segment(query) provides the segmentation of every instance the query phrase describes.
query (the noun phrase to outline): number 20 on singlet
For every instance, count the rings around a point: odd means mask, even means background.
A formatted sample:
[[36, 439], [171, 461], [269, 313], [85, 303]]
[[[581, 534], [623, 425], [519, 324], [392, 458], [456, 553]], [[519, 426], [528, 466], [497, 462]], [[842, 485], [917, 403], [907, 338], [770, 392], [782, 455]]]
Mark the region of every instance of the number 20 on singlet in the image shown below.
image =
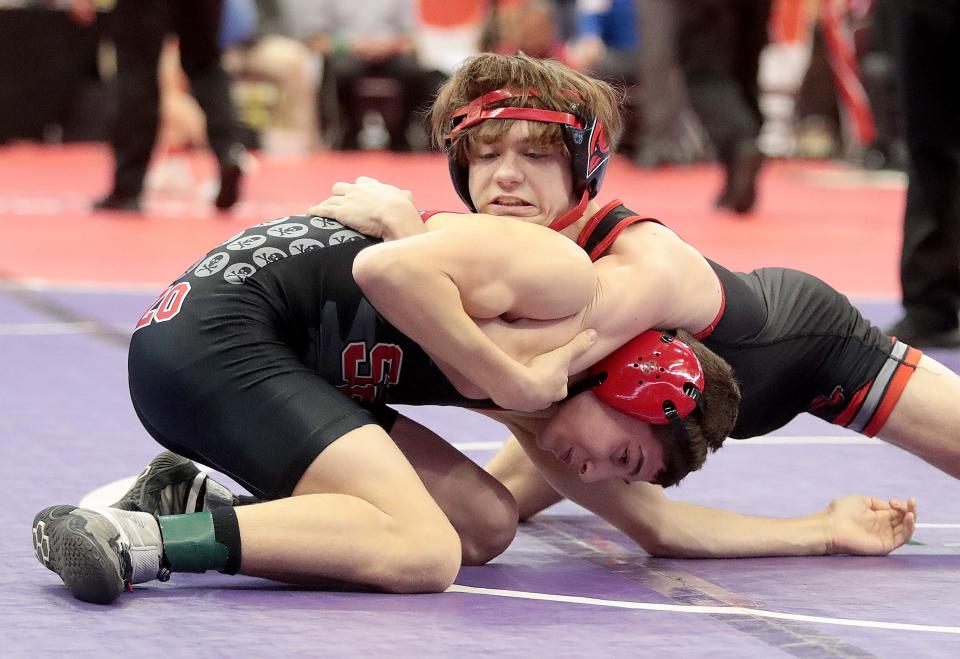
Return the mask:
[[147, 311], [141, 316], [134, 329], [134, 332], [155, 322], [160, 323], [170, 320], [179, 313], [191, 287], [190, 282], [181, 282], [166, 288]]

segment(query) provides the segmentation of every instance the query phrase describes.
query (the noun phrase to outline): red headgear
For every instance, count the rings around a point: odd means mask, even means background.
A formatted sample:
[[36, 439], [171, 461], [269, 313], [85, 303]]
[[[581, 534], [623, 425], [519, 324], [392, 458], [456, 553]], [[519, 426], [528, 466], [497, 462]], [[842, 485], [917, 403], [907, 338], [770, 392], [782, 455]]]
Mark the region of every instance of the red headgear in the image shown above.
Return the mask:
[[647, 330], [599, 362], [591, 370], [591, 374], [601, 382], [592, 389], [603, 403], [628, 416], [655, 425], [674, 424], [700, 408], [705, 379], [700, 362], [690, 347], [670, 334], [654, 330]]
[[[469, 104], [454, 111], [447, 140], [448, 149], [457, 133], [489, 119], [509, 119], [561, 124], [564, 142], [570, 154], [574, 191], [581, 200], [579, 204], [553, 222], [550, 228], [560, 231], [579, 218], [585, 210], [588, 201], [598, 193], [610, 156], [610, 146], [602, 123], [596, 118], [578, 114], [576, 104], [570, 113], [536, 108], [504, 106], [496, 105], [509, 99], [525, 96], [540, 96], [537, 89], [522, 90], [497, 89], [472, 100]], [[461, 198], [473, 212], [477, 210], [469, 194], [468, 169], [458, 163], [452, 151], [448, 151], [449, 167], [454, 187]], [[574, 92], [569, 92], [575, 103], [579, 96]]]

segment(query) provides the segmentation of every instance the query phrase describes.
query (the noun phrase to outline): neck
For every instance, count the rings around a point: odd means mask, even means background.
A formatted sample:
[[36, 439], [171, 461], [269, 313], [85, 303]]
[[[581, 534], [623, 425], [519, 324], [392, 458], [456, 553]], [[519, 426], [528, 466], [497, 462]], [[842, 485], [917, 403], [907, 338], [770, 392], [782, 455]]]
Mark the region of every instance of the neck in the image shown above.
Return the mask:
[[582, 230], [589, 220], [600, 210], [601, 206], [595, 199], [591, 199], [587, 204], [583, 213], [574, 221], [566, 227], [558, 232], [576, 242]]

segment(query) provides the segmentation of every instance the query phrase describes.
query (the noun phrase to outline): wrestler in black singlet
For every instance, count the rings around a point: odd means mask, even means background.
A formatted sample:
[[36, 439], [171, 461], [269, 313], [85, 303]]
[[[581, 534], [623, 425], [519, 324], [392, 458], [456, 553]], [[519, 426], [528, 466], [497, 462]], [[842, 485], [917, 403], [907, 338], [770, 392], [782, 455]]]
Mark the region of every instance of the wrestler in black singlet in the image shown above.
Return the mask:
[[[707, 259], [723, 287], [725, 306], [710, 330], [698, 336], [706, 346], [729, 363], [740, 386], [742, 398], [738, 419], [731, 436], [737, 439], [758, 436], [780, 428], [802, 412], [810, 412], [826, 420], [872, 436], [877, 432], [888, 416], [921, 355], [919, 351], [893, 340], [862, 317], [845, 296], [815, 277], [804, 272], [780, 268], [762, 268], [749, 273], [734, 273]], [[636, 222], [657, 220], [640, 217], [616, 201], [600, 210], [578, 241], [595, 261], [603, 255], [621, 230]]]
[[364, 298], [351, 273], [356, 253], [375, 242], [330, 219], [293, 215], [254, 226], [215, 248], [171, 285], [142, 317], [132, 338], [129, 355], [129, 385], [134, 406], [147, 431], [163, 446], [225, 472], [262, 499], [288, 496], [308, 466], [326, 446], [349, 431], [379, 421], [388, 428], [395, 416], [386, 403], [489, 406], [489, 401], [474, 401], [461, 397], [421, 348], [384, 320]]

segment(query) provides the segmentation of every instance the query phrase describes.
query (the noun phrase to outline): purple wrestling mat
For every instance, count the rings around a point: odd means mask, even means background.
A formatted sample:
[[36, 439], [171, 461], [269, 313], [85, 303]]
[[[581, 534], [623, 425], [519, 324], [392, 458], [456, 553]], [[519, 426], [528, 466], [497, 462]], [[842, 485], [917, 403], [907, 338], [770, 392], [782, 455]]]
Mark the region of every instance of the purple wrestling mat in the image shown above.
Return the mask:
[[[809, 418], [798, 421], [759, 442], [731, 442], [669, 496], [749, 513], [783, 516], [816, 512], [832, 499], [848, 493], [918, 498], [920, 524], [913, 542], [885, 558], [829, 557], [785, 559], [653, 560], [616, 530], [571, 503], [560, 504], [522, 527], [512, 547], [489, 566], [463, 569], [450, 593], [406, 596], [321, 591], [226, 575], [175, 575], [169, 583], [142, 585], [108, 608], [79, 602], [33, 556], [29, 531], [34, 512], [52, 503], [76, 503], [102, 486], [135, 473], [159, 450], [137, 421], [127, 397], [125, 344], [133, 321], [152, 300], [154, 294], [0, 288], [2, 479], [6, 503], [0, 510], [2, 656], [293, 656], [594, 656], [765, 657], [952, 657], [960, 655], [960, 483], [902, 451]], [[469, 412], [434, 408], [403, 410], [436, 430], [482, 464], [506, 433], [496, 423]], [[889, 322], [898, 310], [891, 304], [861, 304], [864, 313], [881, 324]], [[954, 369], [960, 365], [956, 352], [931, 352]]]

